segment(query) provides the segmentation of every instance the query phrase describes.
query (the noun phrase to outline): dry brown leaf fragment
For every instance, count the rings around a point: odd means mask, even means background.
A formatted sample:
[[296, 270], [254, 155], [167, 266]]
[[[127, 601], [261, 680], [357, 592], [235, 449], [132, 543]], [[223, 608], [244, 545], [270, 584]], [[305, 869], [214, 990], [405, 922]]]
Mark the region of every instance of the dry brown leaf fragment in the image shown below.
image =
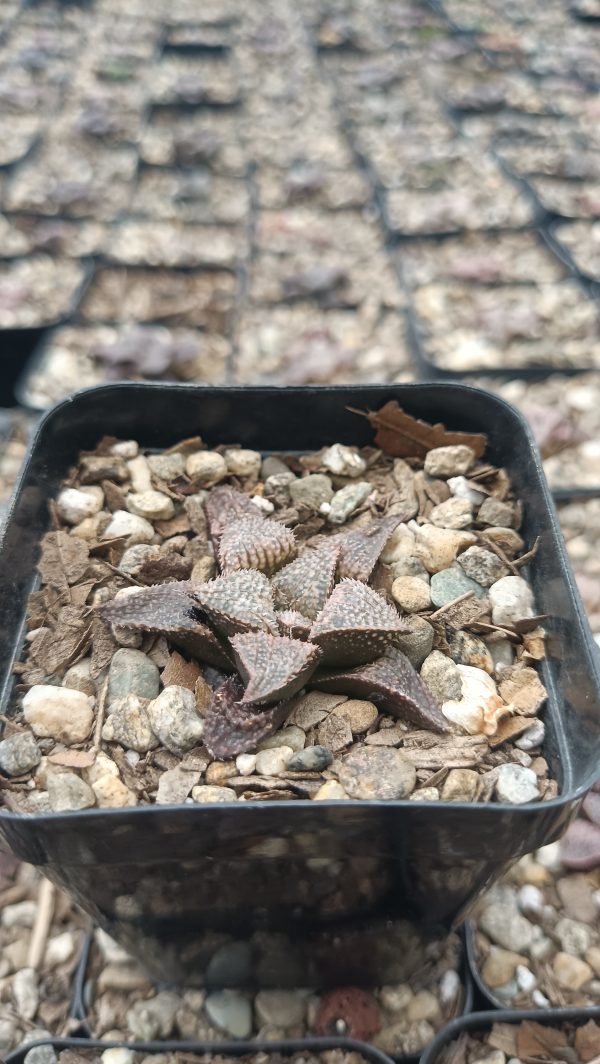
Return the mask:
[[600, 1055], [600, 1025], [593, 1020], [589, 1021], [577, 1029], [574, 1040], [575, 1048], [581, 1061], [585, 1064], [589, 1064], [594, 1058]]
[[142, 564], [137, 574], [137, 578], [140, 583], [150, 585], [161, 584], [168, 580], [180, 582], [187, 581], [191, 574], [193, 567], [193, 559], [185, 558], [173, 551], [156, 558], [147, 558]]
[[219, 486], [211, 490], [206, 497], [204, 504], [209, 533], [209, 535], [217, 548], [222, 535], [228, 525], [233, 521], [245, 515], [249, 516], [262, 517], [258, 508], [246, 495], [229, 486]]
[[493, 1048], [501, 1050], [509, 1057], [515, 1057], [517, 1054], [517, 1025], [500, 1022], [492, 1025], [491, 1031], [488, 1037], [488, 1044]]
[[505, 717], [499, 723], [495, 733], [487, 737], [490, 746], [493, 750], [508, 741], [516, 738], [532, 727], [532, 721], [530, 717], [515, 716], [513, 717]]
[[554, 1027], [527, 1020], [522, 1022], [517, 1029], [517, 1055], [521, 1060], [530, 1059], [550, 1060], [555, 1059], [554, 1052], [565, 1048], [568, 1044], [566, 1033], [562, 1030]]
[[195, 690], [196, 682], [201, 676], [201, 670], [195, 661], [188, 661], [176, 651], [174, 651], [170, 654], [168, 663], [165, 667], [161, 675], [162, 682], [164, 687], [174, 685], [184, 687], [190, 690]]
[[49, 675], [57, 674], [62, 675], [67, 668], [84, 655], [89, 644], [91, 631], [91, 620], [85, 617], [85, 612], [83, 608], [70, 605], [62, 608], [59, 612], [53, 629], [45, 629], [35, 636], [30, 645], [28, 658]]
[[44, 584], [49, 585], [61, 591], [65, 591], [70, 585], [74, 584], [84, 576], [88, 565], [89, 557], [89, 548], [84, 540], [61, 531], [47, 533], [42, 540], [42, 551], [38, 566], [38, 570]]
[[478, 458], [484, 454], [487, 444], [487, 438], [482, 434], [447, 431], [441, 422], [433, 425], [407, 414], [395, 400], [391, 400], [378, 411], [365, 414], [373, 428], [376, 428], [375, 444], [388, 454], [398, 457], [424, 457], [431, 449], [444, 446], [461, 445], [469, 446]]

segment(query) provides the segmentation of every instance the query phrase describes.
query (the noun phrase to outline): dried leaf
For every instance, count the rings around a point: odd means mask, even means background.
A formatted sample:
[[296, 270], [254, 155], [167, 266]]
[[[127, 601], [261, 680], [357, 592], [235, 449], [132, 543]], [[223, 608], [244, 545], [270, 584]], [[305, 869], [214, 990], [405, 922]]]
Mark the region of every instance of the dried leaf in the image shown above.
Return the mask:
[[48, 760], [52, 763], [64, 767], [81, 769], [89, 767], [94, 764], [96, 757], [96, 753], [91, 750], [87, 751], [81, 750], [70, 749], [68, 750], [58, 751], [48, 754]]
[[517, 1053], [517, 1044], [516, 1039], [517, 1033], [517, 1029], [516, 1025], [507, 1023], [494, 1023], [488, 1038], [488, 1044], [493, 1048], [499, 1049], [509, 1057], [516, 1057]]
[[340, 549], [339, 539], [324, 542], [313, 548], [307, 547], [298, 558], [285, 566], [272, 578], [275, 606], [284, 611], [289, 610], [299, 613], [306, 618], [315, 619], [333, 589], [336, 566]]
[[311, 687], [338, 694], [356, 695], [373, 701], [381, 710], [395, 717], [405, 718], [424, 728], [442, 733], [449, 732], [448, 723], [442, 713], [440, 707], [403, 653], [394, 647], [389, 647], [383, 656], [373, 663], [350, 670], [316, 674], [311, 681]]
[[[241, 702], [243, 686], [238, 677], [231, 677], [215, 691], [205, 718], [203, 741], [212, 757], [223, 760], [255, 749], [259, 742], [273, 734], [286, 718], [292, 707], [292, 701], [261, 709]], [[250, 784], [248, 778], [244, 777], [245, 788]]]
[[433, 425], [405, 413], [395, 400], [391, 400], [376, 412], [369, 412], [365, 415], [376, 432], [375, 444], [388, 454], [398, 457], [424, 457], [431, 449], [443, 446], [464, 445], [471, 447], [477, 457], [483, 456], [487, 443], [486, 437], [481, 434], [447, 431], [441, 423]]
[[305, 685], [316, 667], [321, 654], [318, 648], [308, 643], [282, 636], [275, 636], [262, 632], [250, 632], [232, 637], [231, 642], [240, 674], [247, 686], [242, 698], [248, 703], [267, 703], [291, 697]]
[[532, 726], [532, 721], [530, 717], [513, 716], [515, 717], [505, 717], [499, 723], [495, 734], [488, 736], [488, 740], [490, 747], [494, 749], [498, 747], [509, 740], [513, 740], [523, 733]]
[[393, 515], [372, 522], [365, 527], [353, 530], [339, 536], [335, 539], [341, 549], [338, 565], [339, 578], [349, 577], [364, 582], [368, 581], [387, 542], [399, 524], [410, 518], [410, 513], [405, 514]]
[[29, 660], [45, 671], [47, 675], [62, 675], [70, 665], [83, 656], [89, 644], [91, 632], [91, 620], [85, 618], [83, 608], [70, 605], [63, 608], [59, 611], [55, 626], [52, 630], [46, 629], [34, 637], [29, 649]]
[[545, 1060], [553, 1058], [554, 1051], [566, 1047], [568, 1043], [566, 1034], [563, 1030], [531, 1021], [522, 1021], [517, 1030], [517, 1054], [520, 1059], [537, 1058]]
[[195, 661], [188, 661], [175, 651], [169, 657], [169, 662], [165, 667], [161, 675], [161, 679], [164, 687], [174, 685], [184, 687], [194, 692], [197, 680], [201, 677], [201, 670]]
[[378, 658], [398, 634], [407, 631], [407, 625], [400, 617], [396, 609], [388, 604], [378, 593], [358, 580], [344, 579], [333, 591], [312, 626], [309, 638], [323, 649], [325, 663], [339, 665], [360, 665]]
[[61, 531], [47, 533], [42, 540], [42, 554], [37, 567], [43, 582], [61, 591], [66, 591], [69, 585], [74, 584], [84, 576], [87, 568], [89, 556], [89, 548], [84, 540]]
[[600, 1025], [593, 1020], [589, 1021], [577, 1029], [575, 1033], [575, 1048], [581, 1061], [585, 1064], [587, 1064], [600, 1054]]
[[92, 617], [91, 632], [92, 655], [90, 671], [91, 676], [95, 681], [100, 674], [110, 663], [115, 652], [118, 648], [118, 644], [111, 631], [110, 625], [97, 614]]
[[297, 550], [293, 532], [277, 521], [271, 521], [259, 516], [245, 515], [229, 523], [221, 535], [219, 550], [219, 559], [222, 570], [226, 574], [241, 570], [255, 569], [269, 574], [275, 572], [295, 557]]
[[168, 580], [182, 582], [188, 580], [193, 568], [193, 559], [185, 558], [173, 551], [156, 558], [147, 558], [142, 564], [137, 574], [137, 578], [140, 583], [151, 585], [161, 584]]

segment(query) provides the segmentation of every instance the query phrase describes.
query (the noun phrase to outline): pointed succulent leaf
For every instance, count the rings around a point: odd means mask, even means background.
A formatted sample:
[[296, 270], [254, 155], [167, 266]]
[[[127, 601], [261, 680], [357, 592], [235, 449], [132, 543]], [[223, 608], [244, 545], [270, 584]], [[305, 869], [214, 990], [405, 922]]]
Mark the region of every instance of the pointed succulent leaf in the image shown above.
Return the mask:
[[201, 584], [194, 585], [193, 601], [206, 615], [212, 625], [229, 637], [243, 631], [264, 630], [276, 634], [278, 630], [273, 605], [272, 591], [267, 577], [256, 570], [241, 570]]
[[260, 516], [245, 515], [229, 523], [222, 534], [219, 547], [219, 558], [222, 571], [227, 574], [242, 569], [254, 569], [271, 574], [291, 560], [296, 554], [296, 545], [293, 532], [278, 522], [266, 519]]
[[229, 486], [224, 485], [212, 489], [208, 494], [204, 502], [204, 509], [206, 514], [209, 532], [212, 541], [217, 548], [222, 535], [228, 524], [245, 515], [262, 517], [259, 510], [246, 495]]
[[401, 719], [406, 719], [419, 727], [443, 733], [449, 731], [448, 722], [444, 716], [439, 705], [422, 681], [405, 655], [397, 647], [389, 647], [381, 657], [372, 663], [347, 670], [336, 670], [318, 673], [311, 679], [310, 687], [319, 690], [365, 698], [375, 703], [383, 712]]
[[272, 582], [276, 607], [296, 611], [313, 621], [323, 607], [333, 588], [335, 577], [335, 571], [340, 548], [339, 543], [331, 539], [314, 548], [306, 548], [298, 558], [288, 564], [273, 577]]
[[243, 695], [244, 703], [267, 703], [291, 697], [305, 685], [315, 669], [321, 654], [319, 648], [309, 643], [282, 636], [275, 636], [262, 632], [250, 632], [232, 637], [231, 642], [240, 674], [247, 685]]
[[116, 599], [99, 607], [98, 612], [103, 619], [111, 624], [137, 631], [163, 633], [171, 643], [187, 651], [190, 655], [218, 668], [232, 669], [231, 655], [212, 630], [198, 617], [193, 592], [197, 585], [188, 580], [155, 586], [138, 591], [124, 598]]
[[276, 611], [276, 616], [281, 634], [294, 639], [307, 640], [309, 637], [312, 621], [298, 612], [292, 610]]
[[392, 515], [373, 521], [365, 527], [354, 529], [335, 538], [340, 548], [340, 554], [338, 564], [338, 574], [340, 578], [353, 578], [364, 582], [368, 581], [383, 550], [388, 540], [398, 526], [405, 518], [401, 515]]
[[360, 581], [345, 578], [333, 591], [311, 628], [309, 638], [323, 649], [325, 663], [333, 665], [357, 665], [372, 661], [381, 655], [399, 633], [406, 631], [406, 623], [402, 621], [396, 609], [388, 604], [382, 596]]
[[238, 677], [232, 677], [227, 680], [214, 692], [204, 720], [203, 741], [211, 756], [218, 759], [226, 759], [242, 753], [254, 750], [259, 743], [277, 730], [284, 721], [293, 707], [293, 702], [281, 702], [273, 706], [262, 708], [245, 704], [241, 700], [243, 692], [243, 685]]

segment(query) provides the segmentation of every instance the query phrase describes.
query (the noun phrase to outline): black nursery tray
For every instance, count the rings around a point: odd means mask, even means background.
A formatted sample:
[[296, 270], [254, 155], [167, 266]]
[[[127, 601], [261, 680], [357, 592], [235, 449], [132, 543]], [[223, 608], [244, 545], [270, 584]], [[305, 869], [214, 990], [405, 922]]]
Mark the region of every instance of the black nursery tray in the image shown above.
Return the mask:
[[582, 1025], [591, 1020], [600, 1023], [600, 1008], [564, 1008], [562, 1009], [528, 1010], [510, 1010], [500, 1009], [475, 1013], [455, 1020], [443, 1029], [422, 1055], [420, 1064], [441, 1064], [450, 1059], [450, 1047], [464, 1034], [479, 1034], [490, 1028], [495, 1024], [515, 1024], [526, 1021], [547, 1026], [559, 1026], [563, 1023]]
[[[103, 435], [137, 439], [145, 447], [168, 447], [178, 438], [201, 435], [209, 447], [233, 439], [260, 451], [309, 451], [335, 441], [363, 445], [372, 442], [371, 427], [348, 408], [377, 409], [393, 398], [410, 414], [457, 429], [488, 433], [490, 461], [506, 467], [526, 511], [522, 534], [529, 545], [540, 536], [539, 550], [530, 577], [539, 612], [545, 614], [549, 656], [541, 673], [549, 695], [545, 754], [560, 785], [559, 797], [542, 803], [521, 805], [394, 801], [274, 801], [86, 810], [76, 813], [23, 816], [0, 810], [0, 834], [19, 857], [40, 867], [157, 977], [188, 983], [202, 974], [204, 936], [213, 931], [235, 938], [261, 931], [293, 937], [301, 954], [313, 938], [329, 942], [330, 977], [370, 986], [387, 983], [391, 948], [385, 948], [395, 921], [415, 918], [433, 931], [459, 922], [470, 904], [520, 856], [560, 836], [595, 778], [600, 754], [600, 679], [597, 655], [578, 594], [539, 457], [524, 419], [510, 406], [491, 394], [461, 385], [417, 385], [352, 388], [213, 388], [135, 383], [101, 387], [82, 392], [54, 408], [40, 424], [8, 515], [0, 552], [0, 709], [9, 713], [13, 688], [12, 668], [22, 649], [27, 595], [35, 583], [39, 540], [49, 524], [48, 503], [81, 449], [92, 448]], [[353, 897], [360, 897], [365, 873], [373, 887], [358, 905], [342, 905], [334, 914], [321, 912], [318, 901], [322, 859], [335, 859], [340, 882], [357, 885]]]
[[296, 1054], [316, 1054], [338, 1050], [344, 1053], [359, 1054], [367, 1064], [391, 1064], [391, 1059], [383, 1053], [366, 1043], [350, 1039], [333, 1039], [329, 1038], [274, 1042], [240, 1042], [208, 1043], [166, 1041], [143, 1042], [117, 1042], [72, 1038], [41, 1040], [18, 1049], [6, 1057], [5, 1064], [23, 1064], [29, 1051], [35, 1046], [51, 1049], [56, 1053], [69, 1048], [79, 1053], [89, 1050], [105, 1051], [110, 1048], [122, 1048], [134, 1052], [140, 1052], [149, 1056], [177, 1052], [182, 1054], [182, 1063], [190, 1064], [190, 1054], [197, 1054], [199, 1062], [201, 1057], [208, 1058], [230, 1056], [237, 1057], [261, 1055], [262, 1058], [273, 1059], [274, 1064], [282, 1064], [282, 1059], [289, 1058]]

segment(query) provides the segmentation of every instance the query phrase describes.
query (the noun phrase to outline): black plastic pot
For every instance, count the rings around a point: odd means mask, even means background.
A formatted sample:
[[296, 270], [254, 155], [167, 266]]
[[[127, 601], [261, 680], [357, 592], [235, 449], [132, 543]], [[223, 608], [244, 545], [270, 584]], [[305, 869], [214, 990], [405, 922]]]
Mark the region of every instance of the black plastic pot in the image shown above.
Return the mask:
[[[81, 449], [92, 447], [105, 434], [137, 439], [145, 447], [166, 447], [179, 438], [200, 434], [209, 446], [232, 441], [264, 451], [311, 450], [335, 441], [363, 445], [372, 441], [370, 425], [348, 408], [377, 409], [393, 397], [410, 413], [452, 428], [487, 432], [490, 460], [506, 467], [525, 506], [524, 537], [529, 544], [539, 535], [541, 544], [530, 576], [540, 612], [547, 615], [549, 657], [541, 670], [549, 695], [545, 754], [561, 786], [559, 798], [516, 807], [501, 804], [307, 801], [103, 809], [25, 817], [0, 810], [0, 833], [18, 857], [37, 865], [55, 882], [67, 890], [100, 925], [143, 961], [153, 976], [178, 982], [202, 981], [207, 945], [217, 931], [231, 938], [281, 930], [298, 945], [292, 958], [301, 966], [318, 945], [324, 966], [305, 985], [329, 982], [380, 985], [388, 981], [394, 956], [394, 921], [413, 918], [436, 931], [460, 922], [471, 903], [519, 857], [560, 836], [597, 775], [600, 752], [600, 676], [596, 650], [577, 591], [538, 454], [525, 421], [512, 407], [489, 393], [460, 385], [402, 385], [358, 388], [212, 388], [131, 383], [90, 389], [55, 407], [40, 424], [7, 518], [0, 556], [0, 709], [8, 712], [12, 697], [12, 667], [22, 651], [26, 598], [34, 583], [39, 540], [49, 523], [47, 504]], [[288, 950], [283, 960], [257, 975], [264, 985], [303, 985]], [[321, 903], [325, 866], [338, 890], [335, 908]]]
[[557, 1026], [564, 1022], [584, 1024], [590, 1020], [600, 1021], [600, 1008], [527, 1010], [507, 1010], [501, 1009], [476, 1013], [457, 1019], [442, 1029], [421, 1057], [421, 1064], [437, 1064], [447, 1048], [464, 1033], [469, 1034], [482, 1032], [497, 1023], [512, 1024], [529, 1021], [545, 1025]]
[[104, 1051], [109, 1048], [122, 1047], [134, 1052], [143, 1052], [148, 1055], [175, 1052], [185, 1053], [188, 1062], [188, 1054], [195, 1053], [200, 1057], [204, 1055], [225, 1055], [237, 1057], [260, 1054], [273, 1059], [275, 1064], [281, 1064], [281, 1058], [304, 1052], [319, 1053], [336, 1049], [358, 1053], [370, 1064], [391, 1064], [391, 1059], [376, 1048], [358, 1040], [325, 1038], [276, 1042], [242, 1042], [206, 1043], [169, 1041], [161, 1042], [115, 1042], [71, 1038], [67, 1039], [50, 1039], [30, 1044], [11, 1053], [5, 1060], [5, 1064], [23, 1064], [27, 1054], [34, 1045], [50, 1047], [57, 1051], [71, 1049], [81, 1052], [87, 1049]]
[[[93, 1031], [89, 1021], [90, 1004], [88, 1000], [87, 990], [91, 957], [91, 952], [94, 947], [93, 933], [89, 932], [85, 939], [73, 981], [73, 994], [71, 1014], [76, 1020], [81, 1022], [80, 1032], [82, 1037], [93, 1037]], [[460, 975], [463, 994], [459, 1016], [470, 1014], [473, 1010], [474, 1002], [474, 985], [471, 977], [470, 964], [465, 943], [465, 930], [463, 926], [460, 932], [461, 942]], [[409, 1054], [402, 1056], [394, 1055], [394, 1059], [402, 1064], [418, 1064], [420, 1054]], [[210, 989], [221, 989], [223, 985], [222, 980], [217, 983]], [[315, 1036], [307, 1034], [306, 1041], [312, 1040]], [[162, 989], [165, 984], [157, 984], [157, 990]]]

